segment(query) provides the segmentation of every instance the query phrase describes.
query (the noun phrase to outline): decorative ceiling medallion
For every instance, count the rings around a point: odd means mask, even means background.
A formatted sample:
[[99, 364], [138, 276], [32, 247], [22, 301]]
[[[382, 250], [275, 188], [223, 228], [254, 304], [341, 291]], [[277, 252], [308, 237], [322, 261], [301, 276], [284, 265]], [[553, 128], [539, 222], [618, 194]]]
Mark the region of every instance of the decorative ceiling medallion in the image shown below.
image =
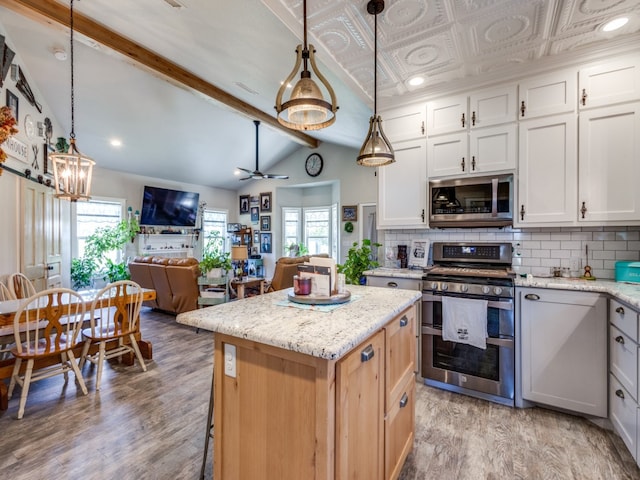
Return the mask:
[[520, 15], [501, 19], [489, 25], [485, 31], [484, 36], [485, 40], [491, 43], [503, 42], [509, 40], [513, 40], [524, 32], [526, 32], [530, 26], [530, 22], [528, 18]]
[[399, 0], [392, 3], [389, 2], [387, 13], [381, 15], [382, 24], [386, 23], [392, 27], [407, 27], [420, 21], [427, 15], [428, 7], [428, 3], [422, 0]]
[[613, 8], [627, 3], [627, 0], [583, 0], [580, 4], [579, 9], [581, 12], [588, 15], [605, 13]]
[[405, 57], [405, 60], [407, 64], [415, 66], [425, 66], [430, 64], [437, 60], [440, 56], [440, 52], [438, 48], [432, 45], [425, 45], [427, 46], [422, 46], [409, 51]]
[[338, 55], [343, 53], [348, 50], [351, 45], [350, 37], [343, 32], [334, 29], [329, 31], [324, 32], [319, 38], [322, 44], [330, 51], [333, 56]]

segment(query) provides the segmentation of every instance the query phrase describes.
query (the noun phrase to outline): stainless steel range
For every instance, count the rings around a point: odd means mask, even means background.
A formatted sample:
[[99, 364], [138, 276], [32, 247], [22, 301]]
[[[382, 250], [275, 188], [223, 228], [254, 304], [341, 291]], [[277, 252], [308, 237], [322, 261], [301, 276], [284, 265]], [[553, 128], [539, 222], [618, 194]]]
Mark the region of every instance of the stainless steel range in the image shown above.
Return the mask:
[[[422, 367], [421, 372], [426, 384], [508, 405], [514, 407], [515, 364], [514, 273], [511, 268], [512, 258], [512, 246], [508, 243], [449, 243], [435, 242], [433, 246], [433, 267], [426, 270], [423, 277], [422, 340]], [[486, 350], [464, 343], [445, 341], [442, 337], [443, 315], [443, 297], [452, 297], [487, 300], [486, 320], [487, 324]]]

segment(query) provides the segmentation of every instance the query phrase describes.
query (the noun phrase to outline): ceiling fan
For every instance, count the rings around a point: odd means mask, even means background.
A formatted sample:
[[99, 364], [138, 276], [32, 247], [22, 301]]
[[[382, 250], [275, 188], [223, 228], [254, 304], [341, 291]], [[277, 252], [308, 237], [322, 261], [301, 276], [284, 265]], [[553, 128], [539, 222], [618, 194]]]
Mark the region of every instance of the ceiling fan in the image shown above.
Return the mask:
[[253, 120], [256, 127], [256, 160], [255, 171], [251, 171], [245, 168], [237, 167], [239, 171], [240, 170], [249, 174], [247, 177], [240, 178], [240, 180], [259, 179], [287, 179], [290, 177], [287, 175], [271, 174], [264, 174], [259, 171], [259, 158], [258, 135], [258, 129], [261, 122], [257, 120]]

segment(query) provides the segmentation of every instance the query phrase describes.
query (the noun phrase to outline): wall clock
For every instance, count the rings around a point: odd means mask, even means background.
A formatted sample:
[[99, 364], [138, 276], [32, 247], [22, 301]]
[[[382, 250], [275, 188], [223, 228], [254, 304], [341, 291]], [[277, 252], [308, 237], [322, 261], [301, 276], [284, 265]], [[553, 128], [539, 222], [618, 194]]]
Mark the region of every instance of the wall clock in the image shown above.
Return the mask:
[[318, 176], [321, 172], [323, 167], [323, 160], [320, 154], [314, 153], [308, 156], [305, 163], [305, 168], [306, 172], [309, 176], [314, 177]]

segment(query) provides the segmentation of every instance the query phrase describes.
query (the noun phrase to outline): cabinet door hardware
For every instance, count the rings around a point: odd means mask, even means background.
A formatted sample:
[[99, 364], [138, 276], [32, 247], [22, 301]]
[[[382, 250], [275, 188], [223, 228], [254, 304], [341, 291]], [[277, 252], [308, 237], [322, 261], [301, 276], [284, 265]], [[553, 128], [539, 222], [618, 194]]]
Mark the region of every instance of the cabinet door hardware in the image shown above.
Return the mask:
[[617, 336], [615, 339], [616, 342], [623, 345], [625, 344], [624, 338], [621, 336]]
[[466, 158], [462, 157], [461, 165], [462, 171], [463, 173], [465, 170], [465, 159]]
[[615, 312], [621, 315], [624, 315], [625, 313], [624, 308], [620, 306], [616, 308]]
[[421, 218], [423, 223], [425, 220], [425, 211], [426, 210], [422, 209]]
[[402, 394], [402, 396], [399, 403], [400, 408], [404, 408], [407, 405], [408, 401], [408, 396], [406, 392]]
[[461, 119], [461, 124], [464, 129], [466, 121], [465, 118], [465, 113], [463, 113]]
[[400, 327], [406, 327], [408, 324], [408, 319], [406, 315], [404, 315], [400, 320]]
[[624, 399], [625, 397], [624, 393], [621, 389], [617, 389], [615, 393], [618, 398]]
[[425, 133], [425, 123], [423, 120], [421, 123], [421, 132], [423, 136]]
[[586, 90], [586, 89], [583, 89], [582, 92], [581, 101], [583, 106], [587, 105], [586, 104], [587, 95]]
[[525, 297], [525, 299], [530, 300], [540, 300], [540, 299], [539, 295], [535, 294], [526, 294]]
[[476, 165], [475, 156], [472, 156], [472, 160], [471, 164], [472, 168], [472, 171], [476, 171], [475, 170]]
[[398, 286], [397, 282], [396, 282], [391, 281], [387, 283], [387, 287], [392, 288], [397, 288]]
[[522, 222], [524, 219], [525, 212], [525, 208], [524, 205], [521, 205], [520, 214]]
[[472, 113], [472, 126], [475, 126], [476, 120], [476, 113], [474, 110]]
[[525, 103], [525, 101], [523, 101], [522, 100], [520, 109], [521, 113], [521, 116], [524, 117], [525, 115], [526, 108]]
[[582, 206], [580, 210], [582, 217], [582, 219], [584, 219], [587, 211], [586, 204], [586, 202], [582, 202]]
[[368, 361], [374, 357], [375, 352], [371, 343], [361, 352], [361, 362], [363, 363]]

